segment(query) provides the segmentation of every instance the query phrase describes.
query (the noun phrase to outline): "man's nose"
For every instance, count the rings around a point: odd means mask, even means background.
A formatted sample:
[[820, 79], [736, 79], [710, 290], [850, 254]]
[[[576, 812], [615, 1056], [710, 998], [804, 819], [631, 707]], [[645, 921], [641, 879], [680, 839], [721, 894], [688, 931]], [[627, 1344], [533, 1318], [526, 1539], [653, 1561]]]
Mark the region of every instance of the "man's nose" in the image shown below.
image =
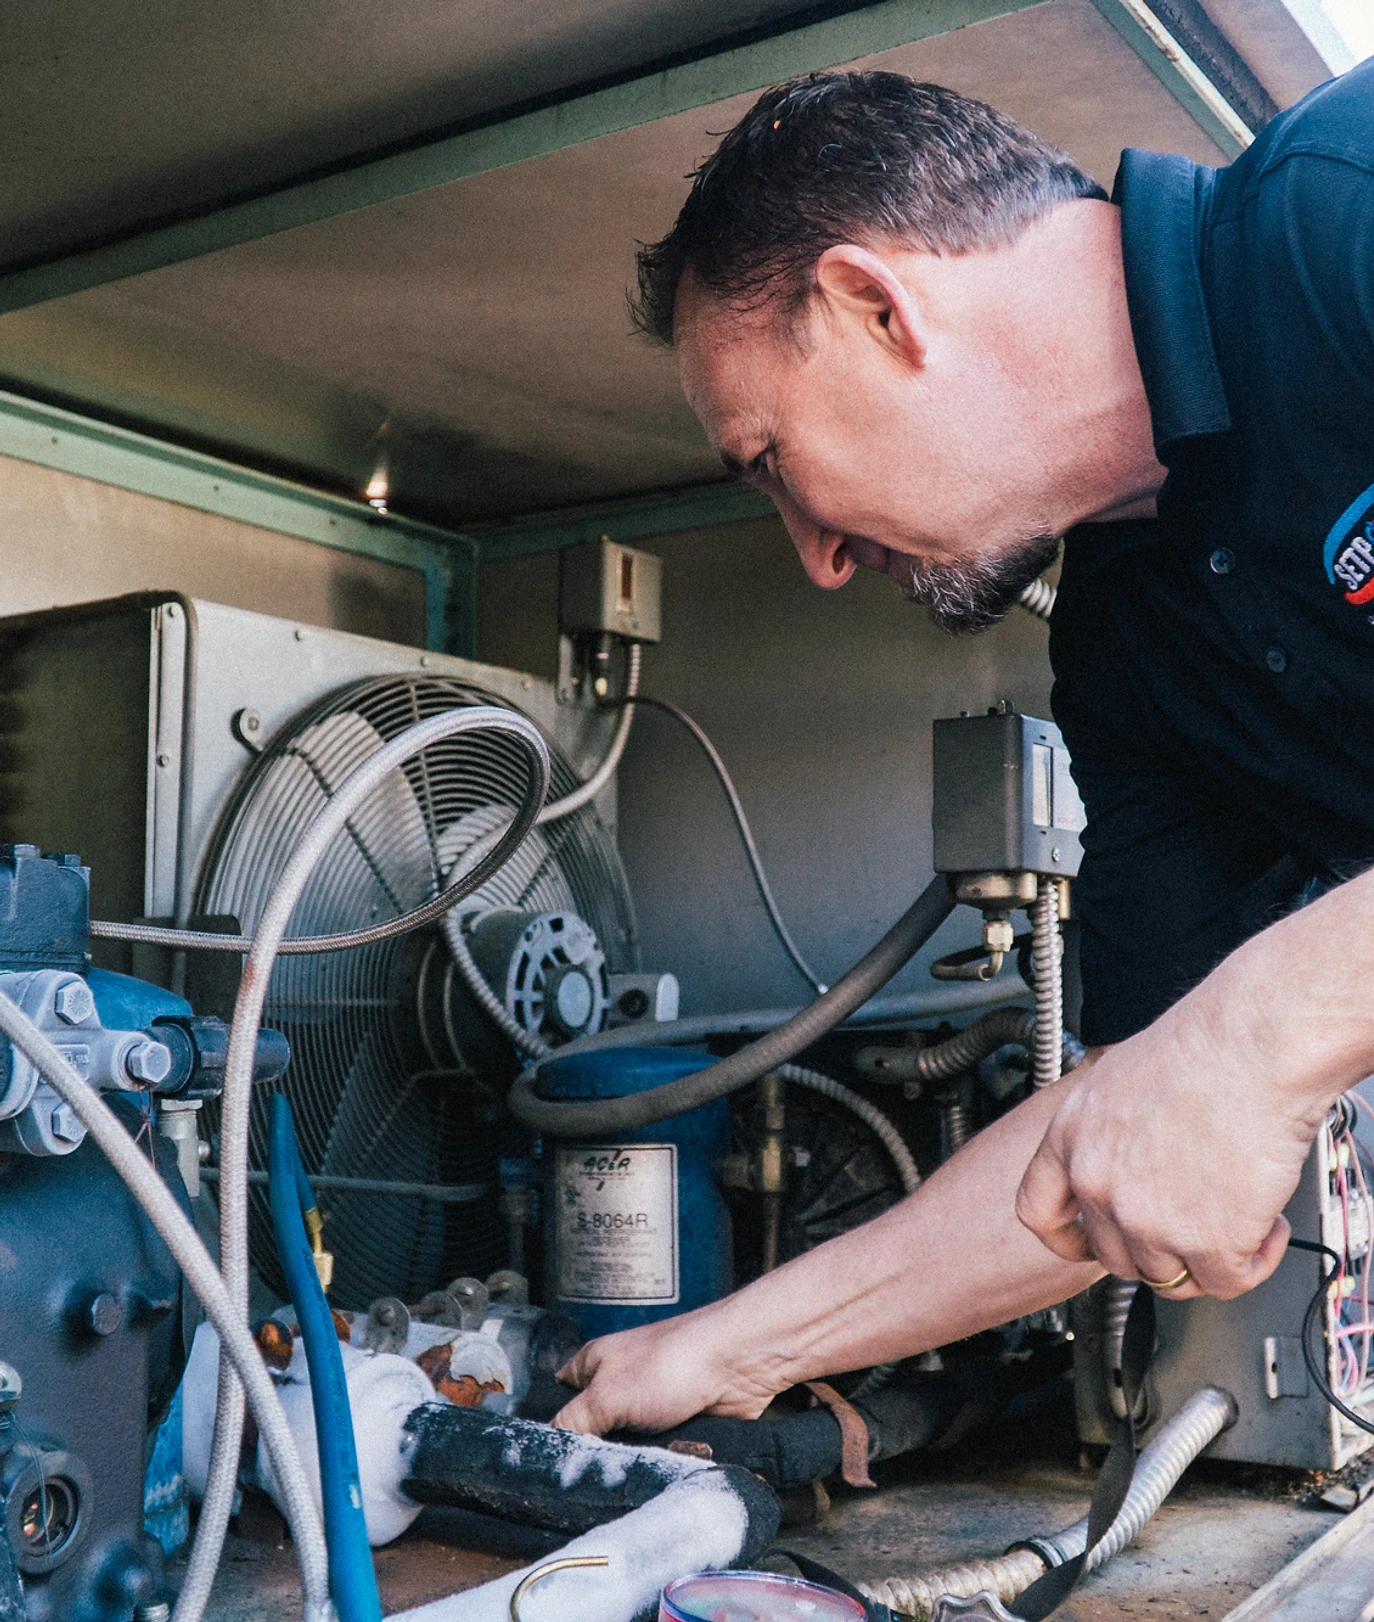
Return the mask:
[[820, 526], [806, 519], [792, 504], [779, 502], [780, 511], [806, 573], [813, 583], [824, 589], [837, 589], [845, 584], [854, 573], [855, 565], [848, 552], [845, 533]]

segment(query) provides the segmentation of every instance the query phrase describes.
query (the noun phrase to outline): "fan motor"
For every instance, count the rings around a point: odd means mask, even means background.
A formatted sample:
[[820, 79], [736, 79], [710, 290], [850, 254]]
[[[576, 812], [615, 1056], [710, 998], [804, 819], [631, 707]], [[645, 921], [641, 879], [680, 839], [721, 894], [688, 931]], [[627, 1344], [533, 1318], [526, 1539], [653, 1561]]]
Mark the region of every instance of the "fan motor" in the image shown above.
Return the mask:
[[512, 1017], [530, 1033], [561, 1041], [601, 1029], [610, 1001], [605, 955], [592, 928], [576, 913], [564, 910], [529, 913], [512, 908], [496, 908], [476, 916], [466, 923], [472, 957]]

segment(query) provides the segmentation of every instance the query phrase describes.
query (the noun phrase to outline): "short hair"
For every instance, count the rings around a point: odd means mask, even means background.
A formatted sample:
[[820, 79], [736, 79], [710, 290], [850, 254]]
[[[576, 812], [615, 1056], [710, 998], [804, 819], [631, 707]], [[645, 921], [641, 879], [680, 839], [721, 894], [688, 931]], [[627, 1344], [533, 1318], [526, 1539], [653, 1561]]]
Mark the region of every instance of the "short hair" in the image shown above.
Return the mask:
[[630, 298], [635, 327], [671, 347], [676, 296], [688, 270], [708, 292], [743, 310], [780, 298], [792, 317], [810, 296], [816, 259], [831, 245], [896, 238], [935, 252], [958, 253], [1012, 242], [1026, 225], [1061, 201], [1106, 195], [1067, 155], [988, 105], [950, 90], [886, 71], [811, 74], [767, 91], [692, 176], [692, 188], [669, 235], [638, 253], [638, 295]]

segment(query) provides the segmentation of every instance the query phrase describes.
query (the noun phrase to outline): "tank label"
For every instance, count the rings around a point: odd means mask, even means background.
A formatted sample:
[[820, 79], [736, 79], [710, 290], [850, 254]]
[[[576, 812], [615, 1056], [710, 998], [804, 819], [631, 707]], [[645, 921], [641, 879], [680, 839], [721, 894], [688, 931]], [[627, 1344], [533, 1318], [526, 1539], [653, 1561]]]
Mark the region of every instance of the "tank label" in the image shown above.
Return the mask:
[[671, 1144], [620, 1147], [574, 1144], [558, 1147], [556, 1163], [556, 1210], [559, 1298], [570, 1302], [590, 1304], [673, 1304], [679, 1300], [679, 1266], [677, 1220], [677, 1147]]

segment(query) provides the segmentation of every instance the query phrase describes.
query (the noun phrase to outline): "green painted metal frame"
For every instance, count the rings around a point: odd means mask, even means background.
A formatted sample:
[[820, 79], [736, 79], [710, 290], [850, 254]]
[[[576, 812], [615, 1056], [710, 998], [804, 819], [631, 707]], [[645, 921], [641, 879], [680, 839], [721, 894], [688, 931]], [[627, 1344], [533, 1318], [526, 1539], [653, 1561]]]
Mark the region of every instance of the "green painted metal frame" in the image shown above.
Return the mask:
[[1148, 5], [1148, 0], [1091, 0], [1094, 5], [1229, 160], [1238, 157], [1253, 140], [1253, 132], [1198, 65], [1187, 54]]
[[427, 648], [474, 656], [477, 547], [469, 537], [373, 510], [365, 504], [320, 491], [16, 395], [0, 392], [0, 453], [341, 550], [413, 569], [424, 575]]
[[798, 73], [842, 63], [1039, 4], [1042, 0], [881, 0], [877, 4], [557, 102], [553, 105], [355, 165], [187, 219], [139, 230], [120, 240], [0, 276], [0, 314], [473, 176], [757, 90]]
[[627, 543], [660, 535], [776, 516], [776, 507], [765, 494], [741, 482], [729, 481], [603, 505], [548, 513], [517, 522], [470, 530], [481, 564], [552, 550], [600, 538]]
[[[174, 222], [137, 229], [122, 239], [0, 275], [0, 314], [450, 183], [763, 88], [792, 75], [853, 60], [1031, 7], [1043, 0], [879, 0], [875, 4], [560, 101], [546, 107], [431, 141]], [[1151, 38], [1121, 0], [1093, 0], [1196, 121], [1231, 156], [1244, 146], [1235, 139], [1225, 104], [1185, 56]]]

